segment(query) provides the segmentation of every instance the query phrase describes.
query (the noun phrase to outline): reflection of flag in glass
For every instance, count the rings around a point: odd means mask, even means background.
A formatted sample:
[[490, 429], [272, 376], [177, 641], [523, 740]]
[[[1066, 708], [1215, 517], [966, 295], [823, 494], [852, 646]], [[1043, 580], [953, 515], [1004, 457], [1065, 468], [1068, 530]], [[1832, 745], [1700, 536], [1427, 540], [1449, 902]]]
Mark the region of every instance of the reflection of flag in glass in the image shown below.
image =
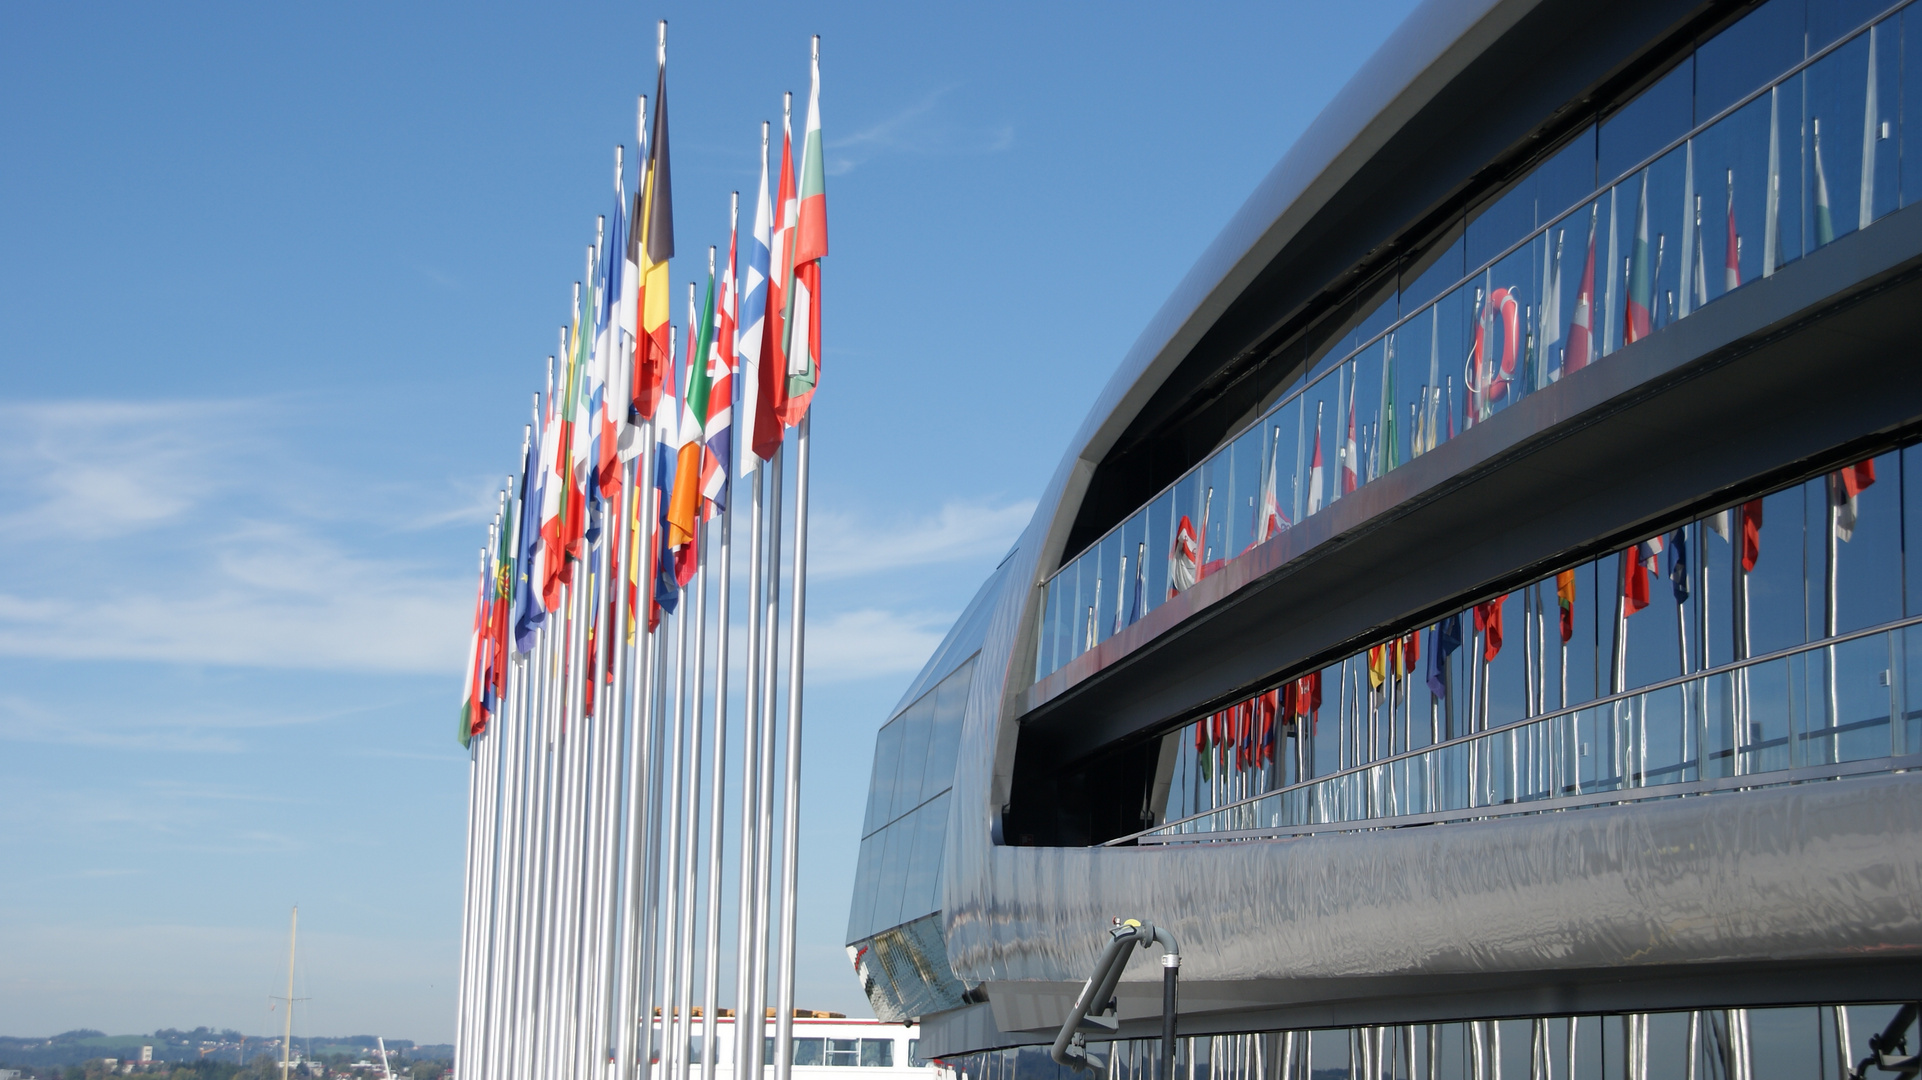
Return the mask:
[[1731, 291], [1741, 286], [1740, 257], [1740, 238], [1737, 231], [1734, 202], [1733, 173], [1731, 168], [1727, 173], [1727, 209], [1725, 271], [1724, 291]]
[[1277, 429], [1276, 445], [1271, 449], [1256, 507], [1256, 543], [1264, 542], [1290, 525], [1286, 514], [1279, 509], [1276, 486], [1278, 468], [1279, 434]]
[[1449, 678], [1448, 659], [1462, 645], [1462, 628], [1459, 613], [1449, 616], [1437, 623], [1434, 629], [1434, 643], [1431, 652], [1426, 682], [1434, 697], [1441, 698], [1447, 695]]
[[1817, 246], [1826, 245], [1834, 240], [1834, 226], [1822, 155], [1822, 139], [1819, 119], [1813, 119], [1812, 124], [1814, 203], [1814, 227]]
[[1131, 598], [1128, 604], [1125, 625], [1131, 625], [1142, 617], [1145, 598], [1145, 542], [1138, 543], [1135, 561], [1135, 569], [1131, 589]]
[[1371, 690], [1380, 688], [1388, 678], [1388, 649], [1385, 643], [1373, 645], [1368, 651], [1368, 677]]
[[1561, 642], [1565, 645], [1571, 640], [1574, 624], [1574, 607], [1576, 596], [1576, 585], [1574, 570], [1564, 570], [1556, 575], [1556, 594], [1559, 613], [1559, 625]]
[[1322, 495], [1324, 475], [1324, 468], [1322, 450], [1322, 403], [1317, 402], [1317, 418], [1312, 459], [1309, 471], [1309, 490], [1306, 513], [1311, 516], [1319, 511], [1322, 505]]
[[1624, 616], [1631, 616], [1646, 608], [1650, 602], [1650, 575], [1660, 572], [1658, 556], [1664, 544], [1659, 536], [1627, 548], [1622, 554], [1623, 564], [1622, 601]]
[[1351, 387], [1345, 442], [1342, 447], [1341, 476], [1341, 493], [1345, 495], [1353, 492], [1357, 486], [1357, 448], [1354, 394]]
[[1322, 701], [1322, 674], [1320, 670], [1316, 670], [1296, 680], [1294, 684], [1294, 716], [1309, 718], [1311, 733], [1318, 728], [1318, 711]]
[[1170, 582], [1169, 597], [1174, 596], [1192, 587], [1198, 577], [1200, 549], [1198, 537], [1188, 515], [1183, 515], [1178, 522], [1176, 534], [1170, 556], [1169, 578]]
[[1669, 575], [1674, 596], [1678, 605], [1686, 602], [1690, 595], [1687, 547], [1685, 529], [1677, 529], [1668, 540], [1669, 559]]
[[1631, 243], [1627, 282], [1623, 344], [1630, 344], [1647, 336], [1650, 332], [1654, 285], [1652, 277], [1648, 222], [1647, 200], [1650, 177], [1645, 169]]
[[1869, 458], [1832, 473], [1828, 476], [1829, 498], [1836, 511], [1834, 519], [1837, 540], [1851, 541], [1858, 514], [1857, 499], [1861, 491], [1874, 484], [1876, 479], [1873, 458]]
[[1506, 593], [1489, 601], [1476, 605], [1474, 612], [1474, 629], [1484, 634], [1483, 661], [1493, 662], [1503, 646], [1503, 605], [1506, 599]]
[[1763, 501], [1757, 498], [1742, 505], [1741, 510], [1742, 543], [1741, 564], [1744, 573], [1752, 572], [1759, 559], [1759, 535], [1763, 522]]
[[1210, 748], [1210, 722], [1212, 718], [1197, 721], [1195, 725], [1195, 749], [1203, 780], [1212, 780], [1212, 756], [1209, 752]]
[[1563, 373], [1567, 374], [1585, 367], [1594, 357], [1592, 334], [1594, 304], [1596, 247], [1599, 207], [1597, 203], [1592, 207], [1586, 257], [1570, 322], [1568, 341], [1564, 352]]

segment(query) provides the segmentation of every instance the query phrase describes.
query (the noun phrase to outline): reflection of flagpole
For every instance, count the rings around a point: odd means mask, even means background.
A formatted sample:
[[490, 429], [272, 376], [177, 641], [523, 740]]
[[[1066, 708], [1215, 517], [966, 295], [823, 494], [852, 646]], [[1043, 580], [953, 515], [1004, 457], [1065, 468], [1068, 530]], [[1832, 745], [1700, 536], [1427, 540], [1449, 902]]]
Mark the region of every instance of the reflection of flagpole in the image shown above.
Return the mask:
[[1779, 113], [1779, 86], [1770, 89], [1769, 121], [1770, 125], [1767, 155], [1764, 228], [1763, 277], [1770, 277], [1775, 273], [1779, 252], [1780, 180]]
[[1867, 67], [1858, 223], [1858, 228], [1867, 228], [1874, 220], [1874, 208], [1876, 160], [1876, 145], [1879, 134], [1879, 103], [1877, 63], [1877, 24], [1870, 27], [1868, 38], [1869, 51]]

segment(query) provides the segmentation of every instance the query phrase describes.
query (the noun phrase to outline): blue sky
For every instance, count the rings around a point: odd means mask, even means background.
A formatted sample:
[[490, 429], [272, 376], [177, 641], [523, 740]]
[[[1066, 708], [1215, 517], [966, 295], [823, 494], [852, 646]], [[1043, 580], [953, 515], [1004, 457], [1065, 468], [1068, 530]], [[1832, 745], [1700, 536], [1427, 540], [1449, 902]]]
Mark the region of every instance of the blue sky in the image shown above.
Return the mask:
[[283, 978], [287, 906], [302, 904], [301, 1029], [444, 1040], [453, 1032], [466, 767], [451, 735], [477, 549], [610, 184], [612, 145], [633, 142], [634, 95], [653, 86], [652, 22], [669, 18], [677, 232], [684, 255], [724, 241], [728, 192], [754, 184], [759, 121], [777, 120], [781, 90], [806, 91], [807, 34], [822, 33], [832, 253], [825, 272], [825, 380], [816, 407], [799, 1003], [861, 1014], [866, 1008], [841, 948], [874, 731], [974, 588], [1012, 540], [1093, 396], [1147, 319], [1248, 192], [1411, 5], [1407, 0], [1195, 6], [863, 5], [6, 5], [0, 25], [0, 558], [0, 901], [0, 1035], [209, 1025], [277, 1029], [265, 1000]]

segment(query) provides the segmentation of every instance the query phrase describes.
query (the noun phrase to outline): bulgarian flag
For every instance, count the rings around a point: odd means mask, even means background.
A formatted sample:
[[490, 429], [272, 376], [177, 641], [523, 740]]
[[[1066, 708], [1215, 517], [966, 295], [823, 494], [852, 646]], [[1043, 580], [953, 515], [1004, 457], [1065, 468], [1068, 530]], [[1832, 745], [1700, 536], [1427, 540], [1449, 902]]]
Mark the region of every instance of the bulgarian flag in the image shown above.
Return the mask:
[[1647, 201], [1649, 178], [1645, 169], [1637, 210], [1631, 247], [1624, 318], [1624, 344], [1630, 344], [1647, 336], [1651, 329], [1651, 312], [1653, 305], [1653, 287], [1649, 238]]
[[671, 303], [668, 263], [674, 253], [667, 105], [665, 93], [665, 26], [662, 22], [655, 109], [635, 225], [630, 238], [630, 256], [638, 267], [635, 307], [639, 314], [639, 330], [635, 342], [632, 410], [640, 420], [652, 420], [661, 400], [662, 373], [673, 366], [669, 327]]
[[819, 379], [821, 363], [820, 308], [821, 272], [820, 261], [828, 252], [825, 200], [823, 151], [819, 101], [818, 35], [814, 40], [808, 110], [799, 175], [799, 199], [792, 255], [792, 288], [783, 298], [788, 315], [785, 336], [787, 357], [785, 398], [781, 419], [788, 426], [797, 426], [807, 411]]

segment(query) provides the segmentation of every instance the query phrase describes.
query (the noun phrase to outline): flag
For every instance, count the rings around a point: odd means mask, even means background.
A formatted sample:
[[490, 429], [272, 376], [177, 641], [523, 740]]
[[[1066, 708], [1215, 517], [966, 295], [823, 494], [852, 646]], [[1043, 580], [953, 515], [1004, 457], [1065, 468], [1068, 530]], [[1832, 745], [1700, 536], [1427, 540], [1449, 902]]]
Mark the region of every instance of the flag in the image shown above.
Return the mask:
[[709, 394], [705, 419], [705, 450], [701, 470], [701, 490], [711, 509], [726, 510], [729, 480], [732, 467], [733, 371], [732, 361], [735, 350], [737, 307], [735, 272], [737, 237], [731, 227], [729, 254], [722, 272], [715, 316], [715, 331], [709, 348], [708, 365]]
[[1708, 304], [1705, 239], [1702, 219], [1701, 196], [1696, 195], [1692, 230], [1694, 254], [1690, 282], [1687, 287], [1690, 294], [1690, 302], [1695, 309]]
[[1341, 494], [1345, 495], [1353, 492], [1357, 486], [1356, 419], [1355, 415], [1354, 390], [1351, 386], [1349, 396], [1349, 411], [1347, 423], [1346, 438], [1341, 450]]
[[[598, 390], [592, 377], [591, 350], [593, 331], [593, 262], [591, 258], [587, 267], [588, 283], [580, 289], [569, 342], [571, 381], [569, 392], [572, 422], [569, 457], [569, 557], [581, 561], [583, 545], [594, 542], [598, 537], [602, 496], [593, 481], [597, 429], [595, 396]], [[562, 579], [572, 583], [571, 567]]]
[[563, 410], [556, 393], [560, 386], [550, 386], [542, 428], [540, 528], [537, 582], [543, 609], [551, 613], [559, 607], [562, 573], [566, 564], [564, 529], [564, 513], [567, 496], [562, 463], [567, 453], [566, 443], [569, 435]]
[[770, 458], [781, 445], [784, 429], [783, 411], [787, 384], [786, 301], [790, 288], [791, 258], [798, 207], [796, 201], [788, 115], [784, 109], [784, 130], [770, 250], [770, 275], [768, 283], [762, 348], [759, 363], [759, 399], [752, 437], [754, 452], [763, 459]]
[[1389, 676], [1388, 664], [1389, 666], [1388, 647], [1386, 643], [1378, 643], [1368, 649], [1368, 679], [1371, 690], [1380, 688], [1387, 680]]
[[662, 367], [659, 373], [661, 384], [658, 399], [662, 405], [655, 424], [656, 434], [655, 468], [656, 512], [649, 552], [649, 568], [653, 594], [649, 615], [649, 631], [657, 628], [663, 613], [672, 614], [677, 607], [680, 583], [675, 571], [672, 546], [669, 541], [668, 509], [673, 497], [677, 450], [679, 443], [679, 415], [674, 397], [674, 365], [670, 362]]
[[1599, 203], [1592, 206], [1586, 258], [1571, 319], [1567, 345], [1564, 352], [1563, 374], [1582, 369], [1596, 357], [1592, 338]]
[[786, 349], [788, 355], [786, 396], [781, 419], [789, 426], [797, 426], [807, 410], [819, 381], [821, 365], [821, 259], [828, 253], [822, 136], [819, 101], [820, 86], [817, 36], [812, 60], [809, 102], [799, 174], [798, 215], [793, 244], [792, 290], [783, 297], [787, 312]]
[[483, 570], [477, 589], [469, 644], [457, 735], [459, 741], [464, 748], [469, 746], [480, 703], [477, 692], [483, 621], [488, 581], [483, 552]]
[[1820, 123], [1819, 118], [1812, 121], [1814, 204], [1814, 226], [1816, 246], [1822, 246], [1832, 242], [1835, 236], [1830, 201], [1823, 163]]
[[1845, 542], [1851, 540], [1858, 515], [1858, 495], [1876, 481], [1874, 458], [1868, 458], [1830, 474], [1828, 487], [1831, 504], [1836, 508], [1835, 529], [1837, 539]]
[[1318, 729], [1318, 710], [1322, 702], [1322, 672], [1318, 669], [1297, 679], [1294, 685], [1295, 717], [1309, 717], [1311, 733]]
[[1264, 542], [1289, 526], [1286, 514], [1280, 510], [1277, 499], [1277, 482], [1279, 441], [1277, 429], [1276, 445], [1271, 448], [1256, 507], [1256, 543]]
[[1135, 571], [1132, 581], [1132, 594], [1128, 606], [1125, 625], [1130, 625], [1139, 620], [1144, 612], [1145, 594], [1145, 542], [1138, 542], [1135, 563]]
[[1322, 418], [1321, 403], [1317, 403], [1317, 419], [1312, 460], [1309, 471], [1309, 491], [1306, 514], [1311, 516], [1320, 510], [1322, 503], [1323, 477], [1322, 436]]
[[673, 366], [669, 324], [671, 309], [669, 262], [674, 253], [667, 103], [665, 93], [665, 49], [662, 41], [651, 135], [643, 178], [643, 194], [630, 243], [633, 260], [639, 268], [636, 299], [640, 327], [635, 341], [633, 410], [640, 420], [653, 419], [661, 400], [662, 374]]
[[1170, 587], [1169, 596], [1172, 597], [1192, 587], [1198, 579], [1201, 551], [1198, 537], [1189, 517], [1184, 514], [1179, 520], [1173, 545], [1170, 553], [1169, 574]]
[[714, 338], [715, 280], [710, 271], [705, 297], [698, 312], [690, 309], [690, 325], [698, 325], [698, 331], [690, 336], [685, 368], [685, 388], [672, 500], [668, 516], [670, 543], [675, 548], [691, 544], [695, 538], [702, 492], [701, 465], [705, 450], [704, 433], [710, 386], [706, 356]]
[[1752, 572], [1759, 559], [1759, 535], [1763, 522], [1763, 500], [1757, 499], [1743, 504], [1741, 510], [1742, 543], [1741, 560], [1742, 569], [1744, 573]]
[[1203, 780], [1211, 780], [1213, 774], [1210, 733], [1212, 717], [1195, 722], [1195, 749]]
[[1651, 272], [1647, 201], [1650, 180], [1648, 171], [1644, 169], [1631, 244], [1624, 315], [1624, 346], [1640, 340], [1650, 334], [1654, 284]]
[[1436, 698], [1446, 697], [1449, 679], [1449, 657], [1460, 648], [1463, 640], [1460, 613], [1455, 613], [1438, 622], [1434, 630], [1434, 644], [1430, 651], [1429, 667], [1426, 679], [1428, 687]]
[[641, 244], [645, 218], [646, 126], [646, 99], [643, 95], [637, 105], [637, 146], [635, 159], [640, 180], [631, 196], [630, 211], [623, 217], [621, 292], [618, 304], [617, 352], [612, 364], [617, 371], [618, 393], [610, 389], [610, 411], [618, 414], [617, 454], [622, 461], [631, 461], [645, 451], [641, 424], [642, 418], [635, 405], [644, 398], [652, 400], [653, 390], [637, 378], [634, 362], [639, 343], [640, 319]]
[[1673, 594], [1678, 605], [1686, 602], [1690, 595], [1688, 561], [1685, 529], [1677, 529], [1668, 540], [1669, 562], [1669, 573]]
[[741, 290], [735, 360], [736, 412], [747, 452], [741, 454], [740, 471], [745, 476], [758, 466], [761, 424], [772, 423], [778, 442], [779, 424], [772, 417], [764, 422], [761, 367], [769, 291], [771, 220], [767, 167], [766, 128], [764, 124], [761, 169], [751, 227], [740, 273]]
[[1562, 258], [1566, 229], [1557, 231], [1555, 248], [1552, 257], [1545, 263], [1543, 293], [1539, 317], [1536, 376], [1537, 389], [1550, 382], [1550, 358], [1561, 337]]
[[613, 214], [608, 223], [608, 233], [602, 245], [594, 351], [597, 379], [601, 389], [598, 413], [599, 435], [595, 473], [603, 498], [613, 498], [620, 487], [620, 443], [627, 424], [632, 391], [626, 384], [627, 364], [623, 362], [622, 298], [627, 241], [623, 194], [617, 174]]
[[1420, 660], [1420, 631], [1411, 631], [1402, 637], [1400, 644], [1401, 659], [1398, 674], [1405, 678], [1413, 675]]
[[511, 636], [512, 602], [515, 591], [515, 536], [512, 526], [516, 514], [511, 488], [505, 500], [494, 561], [492, 597], [489, 606], [488, 625], [486, 699], [488, 716], [496, 714], [505, 695], [505, 681]]
[[1475, 606], [1474, 613], [1474, 628], [1484, 634], [1483, 657], [1484, 662], [1492, 662], [1498, 655], [1503, 645], [1503, 608], [1507, 593]]
[[1622, 553], [1623, 566], [1622, 599], [1624, 616], [1631, 616], [1646, 608], [1651, 601], [1649, 576], [1653, 559], [1648, 552], [1646, 544], [1632, 545]]
[[1732, 291], [1741, 285], [1740, 256], [1740, 238], [1737, 230], [1734, 200], [1733, 173], [1731, 168], [1727, 173], [1727, 203], [1725, 249], [1725, 291]]
[[[540, 485], [542, 432], [538, 429], [531, 433], [523, 462], [517, 512], [519, 520], [517, 532], [519, 552], [516, 562], [517, 578], [513, 632], [515, 651], [525, 654], [532, 650], [535, 634], [544, 621], [546, 613], [541, 601], [535, 561], [540, 545], [540, 518], [544, 497]], [[534, 420], [539, 423], [541, 419], [537, 412]]]
[[1565, 645], [1571, 641], [1574, 625], [1574, 607], [1576, 596], [1576, 587], [1575, 572], [1571, 570], [1563, 570], [1556, 575], [1556, 595], [1559, 612], [1559, 626], [1561, 642]]

